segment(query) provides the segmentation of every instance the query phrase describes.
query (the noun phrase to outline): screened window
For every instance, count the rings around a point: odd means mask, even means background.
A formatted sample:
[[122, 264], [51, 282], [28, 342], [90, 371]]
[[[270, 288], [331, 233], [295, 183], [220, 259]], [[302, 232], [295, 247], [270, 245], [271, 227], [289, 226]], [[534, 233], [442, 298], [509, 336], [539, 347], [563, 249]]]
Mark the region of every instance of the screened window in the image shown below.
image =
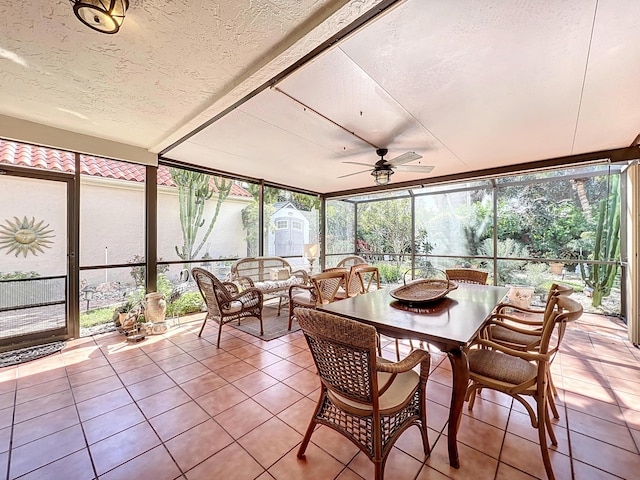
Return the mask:
[[[304, 269], [303, 249], [305, 244], [319, 243], [319, 209], [320, 201], [318, 197], [288, 190], [266, 186], [263, 191], [264, 207], [264, 219], [265, 231], [263, 232], [264, 254], [268, 256], [290, 257], [289, 262]], [[295, 260], [296, 256], [300, 260]]]
[[158, 261], [171, 261], [180, 260], [187, 261], [245, 257], [248, 249], [247, 229], [252, 223], [252, 216], [244, 212], [254, 201], [253, 196], [248, 190], [231, 179], [189, 170], [159, 165], [157, 174], [158, 222]]

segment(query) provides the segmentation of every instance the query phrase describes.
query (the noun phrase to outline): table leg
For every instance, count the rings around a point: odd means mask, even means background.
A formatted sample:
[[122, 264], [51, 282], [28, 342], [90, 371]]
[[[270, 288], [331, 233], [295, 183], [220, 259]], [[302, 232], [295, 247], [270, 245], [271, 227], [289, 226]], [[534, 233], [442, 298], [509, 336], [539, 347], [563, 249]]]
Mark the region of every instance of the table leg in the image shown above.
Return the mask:
[[452, 366], [453, 382], [453, 387], [448, 426], [448, 446], [450, 467], [459, 468], [459, 462], [457, 444], [457, 435], [462, 415], [462, 411], [469, 378], [469, 369], [467, 356], [465, 352], [460, 349], [455, 349], [448, 352], [448, 356]]

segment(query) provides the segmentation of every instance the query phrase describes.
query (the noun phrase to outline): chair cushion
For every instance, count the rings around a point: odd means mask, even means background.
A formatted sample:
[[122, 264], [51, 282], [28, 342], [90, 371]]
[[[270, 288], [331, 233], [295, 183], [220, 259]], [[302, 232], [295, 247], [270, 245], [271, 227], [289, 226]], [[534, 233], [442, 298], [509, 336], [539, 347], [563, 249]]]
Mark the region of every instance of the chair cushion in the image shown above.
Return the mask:
[[[314, 307], [318, 305], [315, 300], [311, 300], [311, 291], [307, 290], [298, 289], [298, 293], [293, 294], [291, 298], [293, 304], [300, 306], [305, 306]], [[322, 304], [328, 304], [329, 302], [324, 299]]]
[[[381, 411], [393, 411], [404, 404], [408, 401], [419, 382], [419, 376], [415, 371], [411, 370], [397, 375], [392, 384], [383, 395], [379, 397], [379, 406]], [[362, 403], [352, 400], [329, 390], [328, 395], [347, 405], [359, 410], [372, 411], [372, 404]], [[378, 372], [378, 386], [383, 387], [389, 379], [392, 374], [384, 372]]]
[[232, 301], [230, 307], [228, 308], [224, 308], [223, 311], [225, 314], [229, 314], [238, 312], [242, 310], [243, 304], [239, 301]]
[[507, 342], [511, 344], [525, 346], [537, 344], [541, 339], [540, 335], [532, 334], [527, 334], [514, 331], [499, 325], [494, 325], [490, 327], [491, 331], [491, 338], [500, 342]]
[[496, 380], [518, 385], [537, 377], [537, 366], [521, 358], [505, 354], [497, 351], [485, 349], [475, 349], [470, 351], [468, 356], [470, 372]]

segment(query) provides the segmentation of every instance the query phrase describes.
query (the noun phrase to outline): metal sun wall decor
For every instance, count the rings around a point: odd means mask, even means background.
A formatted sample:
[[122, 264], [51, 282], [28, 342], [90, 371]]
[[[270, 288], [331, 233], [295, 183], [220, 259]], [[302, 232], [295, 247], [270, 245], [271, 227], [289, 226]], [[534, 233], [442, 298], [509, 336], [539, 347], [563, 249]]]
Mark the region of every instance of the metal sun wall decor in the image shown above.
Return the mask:
[[9, 219], [5, 220], [6, 225], [0, 225], [0, 250], [7, 249], [6, 255], [15, 252], [16, 258], [21, 252], [24, 258], [29, 252], [36, 256], [38, 252], [44, 253], [43, 248], [51, 248], [52, 241], [48, 239], [55, 237], [52, 229], [47, 230], [49, 224], [43, 226], [43, 220], [37, 223], [34, 217], [29, 221], [26, 216], [21, 221], [18, 217], [14, 217], [14, 223]]

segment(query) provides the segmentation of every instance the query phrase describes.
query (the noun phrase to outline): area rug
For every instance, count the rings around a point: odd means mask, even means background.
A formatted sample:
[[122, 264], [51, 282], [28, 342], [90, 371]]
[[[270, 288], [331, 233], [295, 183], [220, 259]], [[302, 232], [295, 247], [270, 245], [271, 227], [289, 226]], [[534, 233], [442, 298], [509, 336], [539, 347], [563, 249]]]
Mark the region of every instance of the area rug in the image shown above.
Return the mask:
[[48, 344], [9, 351], [0, 354], [0, 368], [15, 365], [36, 359], [56, 353], [63, 349], [66, 343], [63, 341], [56, 341]]
[[265, 341], [269, 341], [299, 330], [299, 325], [294, 321], [291, 331], [287, 329], [288, 325], [288, 313], [284, 312], [279, 316], [268, 316], [263, 319], [264, 335], [260, 335], [260, 325], [258, 319], [254, 317], [243, 318], [239, 326], [236, 320], [227, 324], [227, 325], [261, 339]]

